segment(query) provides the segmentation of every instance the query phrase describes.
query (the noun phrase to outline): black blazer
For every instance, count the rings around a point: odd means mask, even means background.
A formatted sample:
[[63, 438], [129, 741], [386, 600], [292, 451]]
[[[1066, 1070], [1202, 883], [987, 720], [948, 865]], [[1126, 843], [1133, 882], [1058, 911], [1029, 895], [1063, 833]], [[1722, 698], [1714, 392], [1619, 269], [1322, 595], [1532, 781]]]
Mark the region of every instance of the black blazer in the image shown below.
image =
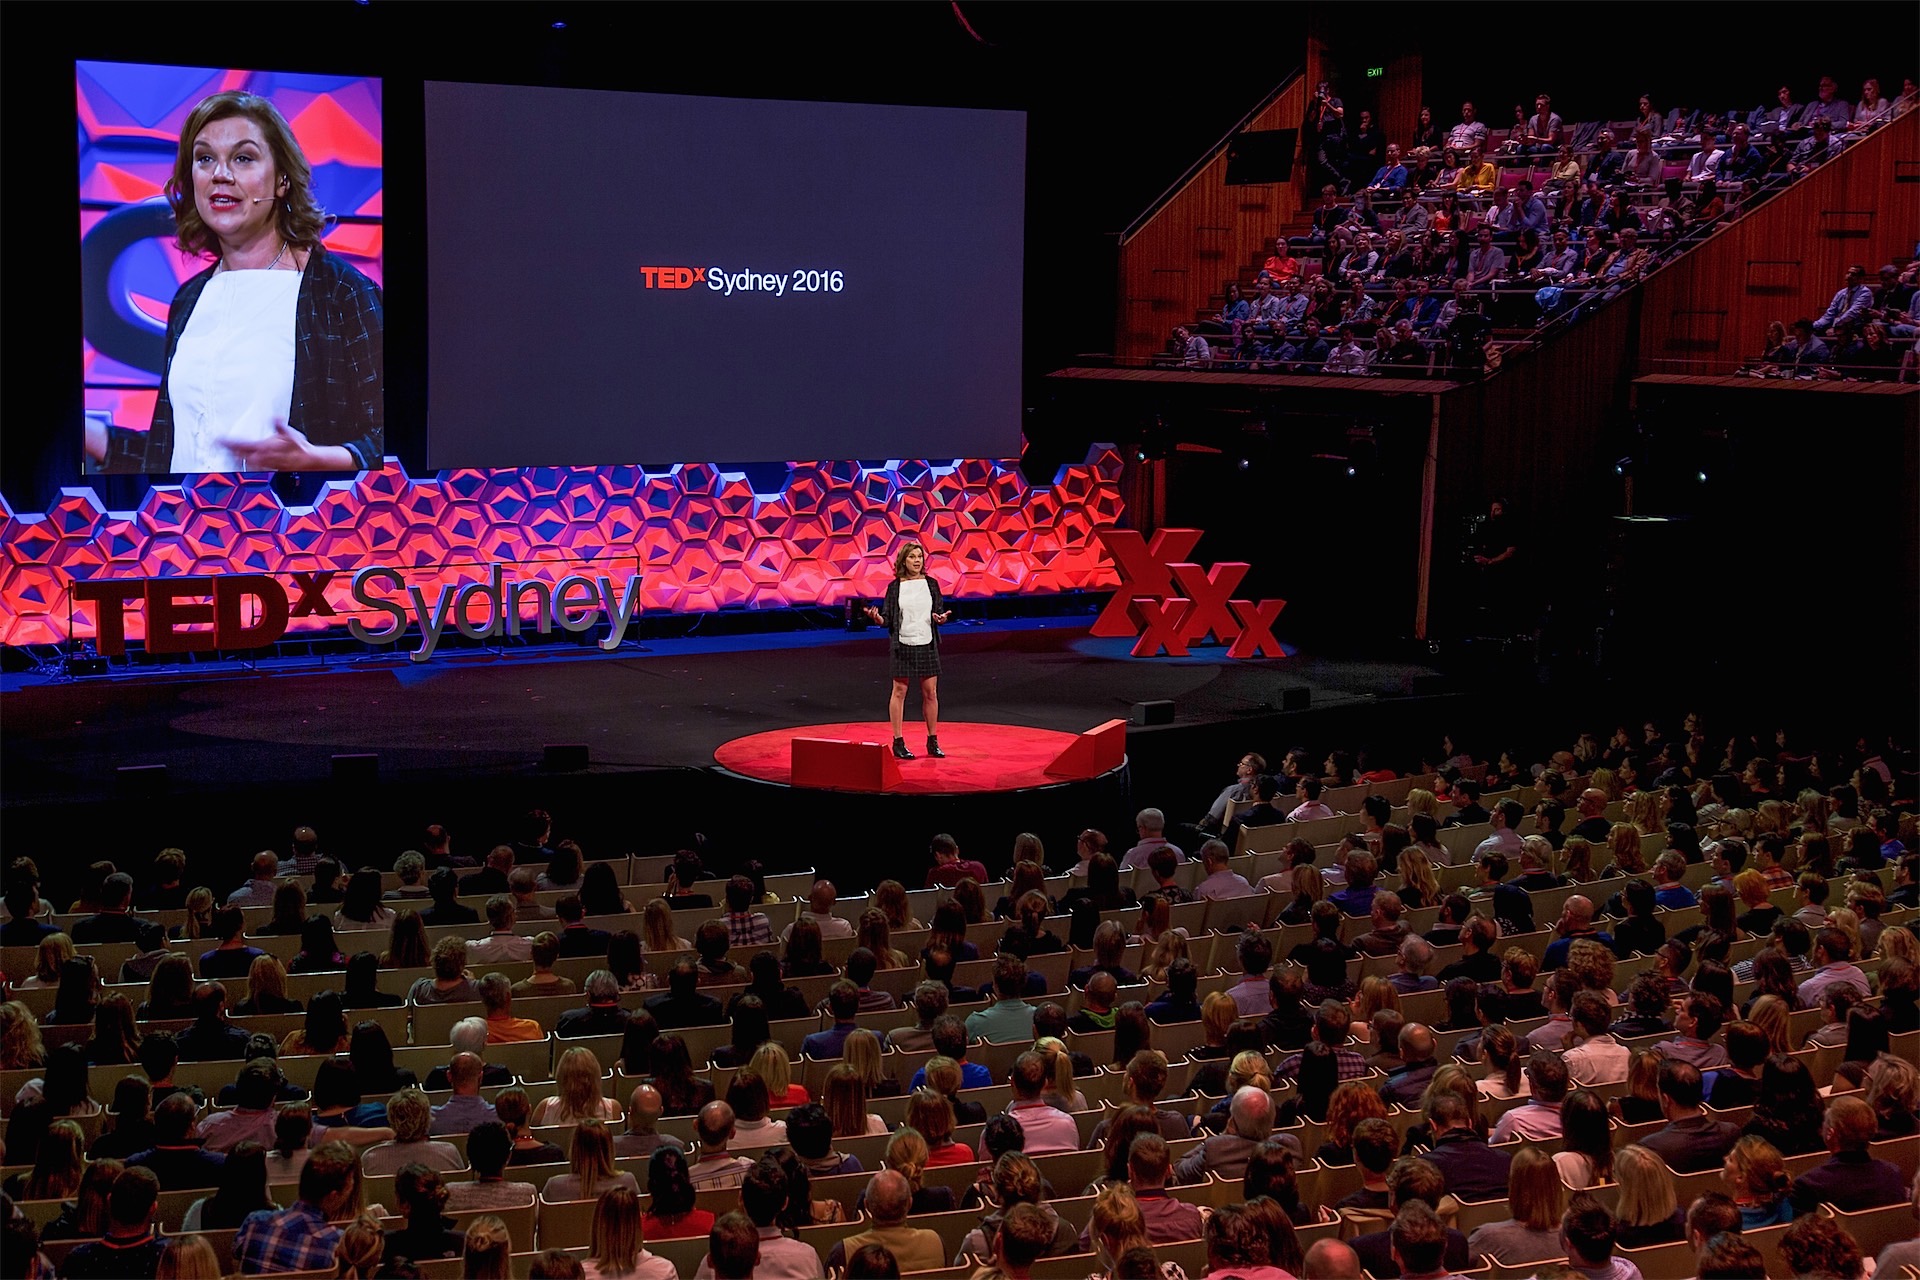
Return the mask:
[[[899, 600], [900, 579], [896, 579], [888, 584], [881, 608], [882, 617], [892, 641], [898, 642], [901, 619]], [[931, 612], [936, 615], [944, 611], [944, 598], [940, 586], [929, 574], [924, 579], [928, 585], [931, 603]], [[932, 622], [933, 642], [936, 648], [939, 642], [940, 623]]]

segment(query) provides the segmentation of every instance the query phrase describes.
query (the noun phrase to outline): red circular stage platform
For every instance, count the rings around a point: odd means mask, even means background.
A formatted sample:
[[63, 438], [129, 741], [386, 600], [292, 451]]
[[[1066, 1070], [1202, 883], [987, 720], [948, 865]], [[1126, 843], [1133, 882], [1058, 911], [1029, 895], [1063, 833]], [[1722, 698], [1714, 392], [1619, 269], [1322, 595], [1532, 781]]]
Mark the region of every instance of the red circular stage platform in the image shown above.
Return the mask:
[[[1057, 785], [1074, 780], [1046, 772], [1048, 768], [1079, 736], [1071, 733], [1009, 725], [961, 722], [942, 725], [940, 741], [947, 758], [935, 760], [924, 755], [924, 725], [909, 725], [906, 743], [917, 759], [898, 762], [899, 784], [885, 787], [840, 784], [833, 789], [902, 795], [944, 795], [994, 793]], [[716, 764], [728, 771], [763, 782], [793, 785], [793, 743], [795, 739], [824, 739], [877, 744], [890, 750], [892, 732], [883, 721], [802, 726], [735, 738], [715, 751]]]

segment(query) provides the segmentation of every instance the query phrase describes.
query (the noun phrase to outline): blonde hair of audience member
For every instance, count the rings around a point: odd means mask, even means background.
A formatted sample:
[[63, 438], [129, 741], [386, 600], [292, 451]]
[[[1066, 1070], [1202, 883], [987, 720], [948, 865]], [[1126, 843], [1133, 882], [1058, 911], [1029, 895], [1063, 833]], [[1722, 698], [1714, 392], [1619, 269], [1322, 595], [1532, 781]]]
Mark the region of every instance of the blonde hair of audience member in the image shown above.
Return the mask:
[[872, 898], [875, 907], [882, 912], [891, 930], [916, 930], [925, 927], [914, 917], [906, 888], [900, 881], [893, 879], [884, 879], [874, 886]]
[[1777, 799], [1762, 801], [1755, 813], [1752, 832], [1754, 840], [1766, 835], [1776, 835], [1786, 839], [1790, 834], [1792, 823], [1792, 808], [1787, 803]]
[[1873, 1108], [1882, 1128], [1920, 1110], [1920, 1069], [1912, 1061], [1881, 1052], [1868, 1067], [1865, 1100]]
[[1409, 888], [1417, 891], [1422, 904], [1428, 906], [1437, 905], [1440, 895], [1438, 879], [1425, 853], [1418, 848], [1410, 845], [1399, 853], [1397, 864], [1403, 883]]
[[1503, 1086], [1502, 1097], [1517, 1097], [1527, 1092], [1525, 1073], [1525, 1056], [1522, 1052], [1522, 1044], [1510, 1029], [1498, 1025], [1487, 1027], [1480, 1039], [1481, 1058], [1492, 1066], [1494, 1070], [1482, 1081], [1497, 1081]]
[[1523, 1145], [1513, 1158], [1509, 1168], [1508, 1197], [1513, 1220], [1535, 1231], [1557, 1229], [1565, 1215], [1567, 1192], [1551, 1154], [1536, 1145]]
[[602, 1181], [611, 1179], [616, 1175], [611, 1134], [605, 1123], [597, 1119], [581, 1120], [574, 1131], [569, 1152], [569, 1168], [580, 1180], [580, 1199], [594, 1199], [598, 1193], [596, 1189]]
[[1171, 902], [1162, 894], [1149, 894], [1141, 904], [1138, 926], [1139, 938], [1147, 945], [1156, 945], [1174, 931], [1171, 924]]
[[1029, 861], [1045, 867], [1044, 844], [1038, 835], [1030, 832], [1022, 832], [1015, 836], [1010, 861], [1014, 866], [1024, 861]]
[[869, 1098], [876, 1094], [883, 1078], [882, 1063], [882, 1048], [878, 1036], [870, 1030], [863, 1028], [850, 1032], [843, 1045], [843, 1063], [856, 1072]]
[[1876, 949], [1876, 957], [1883, 960], [1898, 958], [1920, 966], [1920, 939], [1910, 929], [1903, 927], [1891, 927], [1882, 929]]
[[593, 1213], [590, 1258], [602, 1276], [623, 1276], [634, 1271], [642, 1244], [640, 1204], [635, 1192], [623, 1186], [615, 1186], [600, 1197]]
[[1184, 933], [1170, 928], [1161, 931], [1152, 943], [1148, 944], [1142, 956], [1142, 973], [1156, 982], [1165, 983], [1167, 971], [1175, 960], [1189, 958], [1188, 939]]
[[[1638, 835], [1648, 836], [1662, 832], [1665, 828], [1661, 792], [1656, 788], [1647, 788], [1636, 792], [1626, 800], [1626, 823], [1617, 825], [1629, 825]], [[1609, 831], [1609, 844], [1613, 837]]]
[[[898, 1173], [905, 1178], [911, 1190], [916, 1194], [921, 1190], [924, 1173], [929, 1157], [930, 1140], [915, 1127], [916, 1107], [910, 1104], [907, 1122], [892, 1135], [886, 1145], [883, 1158], [885, 1167]], [[951, 1110], [943, 1099], [937, 1099], [940, 1106], [947, 1107], [947, 1137], [951, 1132]], [[922, 1112], [922, 1118], [934, 1119], [934, 1107], [928, 1106]], [[920, 1093], [929, 1092], [923, 1089], [916, 1092], [916, 1102]]]
[[1723, 1162], [1722, 1176], [1736, 1201], [1748, 1199], [1763, 1203], [1774, 1203], [1789, 1190], [1792, 1182], [1780, 1152], [1763, 1138], [1749, 1135], [1739, 1139], [1729, 1151]]
[[1849, 955], [1856, 961], [1863, 956], [1858, 914], [1852, 909], [1845, 907], [1839, 907], [1828, 911], [1827, 926], [1838, 929], [1847, 937], [1849, 945]]
[[1045, 1095], [1061, 1103], [1067, 1111], [1086, 1110], [1084, 1095], [1077, 1089], [1071, 1055], [1063, 1042], [1056, 1037], [1041, 1037], [1035, 1042], [1034, 1049], [1042, 1055], [1046, 1061], [1048, 1082]]
[[1608, 947], [1591, 939], [1575, 938], [1569, 946], [1567, 966], [1578, 980], [1582, 988], [1599, 993], [1611, 1003], [1618, 1003], [1614, 990], [1615, 956]]
[[672, 952], [692, 949], [690, 942], [675, 935], [672, 909], [664, 898], [655, 897], [646, 904], [643, 914], [643, 937], [645, 950], [649, 952]]
[[1665, 1221], [1673, 1215], [1678, 1205], [1672, 1174], [1659, 1156], [1639, 1144], [1630, 1144], [1615, 1151], [1614, 1175], [1620, 1187], [1614, 1214], [1620, 1222], [1632, 1226], [1648, 1226]]
[[473, 1220], [468, 1226], [465, 1237], [463, 1263], [459, 1273], [468, 1280], [510, 1280], [511, 1239], [504, 1222], [495, 1215], [484, 1215]]
[[1138, 1246], [1151, 1247], [1143, 1214], [1131, 1186], [1125, 1183], [1109, 1182], [1097, 1195], [1092, 1209], [1088, 1233], [1104, 1269], [1112, 1271], [1128, 1250]]
[[1593, 847], [1590, 841], [1582, 836], [1574, 835], [1567, 838], [1561, 851], [1563, 863], [1562, 874], [1576, 883], [1587, 883], [1597, 878], [1593, 865]]
[[792, 1082], [791, 1061], [783, 1045], [776, 1041], [770, 1040], [761, 1044], [751, 1056], [746, 1068], [758, 1075], [767, 1085], [774, 1106], [782, 1106], [791, 1089]]
[[925, 1084], [933, 1088], [951, 1102], [962, 1086], [964, 1073], [957, 1061], [938, 1054], [928, 1061], [923, 1067]]
[[393, 1141], [401, 1143], [423, 1141], [428, 1138], [431, 1119], [431, 1108], [425, 1093], [416, 1086], [407, 1086], [390, 1095], [387, 1106], [389, 1126], [394, 1132]]
[[63, 932], [56, 932], [43, 938], [38, 947], [36, 958], [35, 983], [43, 987], [57, 987], [60, 980], [62, 963], [75, 957], [74, 945], [69, 935]]
[[249, 998], [257, 1011], [260, 1007], [259, 1002], [263, 994], [283, 1001], [288, 1000], [286, 971], [278, 958], [267, 953], [255, 958], [250, 965], [248, 974]]
[[1206, 1046], [1219, 1048], [1224, 1045], [1231, 1030], [1238, 1018], [1238, 1008], [1234, 998], [1223, 991], [1215, 991], [1206, 996], [1201, 1006], [1203, 1031]]
[[1762, 995], [1756, 999], [1746, 1015], [1746, 1020], [1761, 1029], [1767, 1036], [1770, 1053], [1790, 1053], [1795, 1046], [1790, 1043], [1790, 1012], [1784, 1000], [1777, 995]]
[[1413, 816], [1423, 814], [1435, 818], [1437, 823], [1439, 816], [1437, 798], [1432, 790], [1424, 788], [1413, 788], [1408, 793], [1406, 802], [1409, 822]]
[[1465, 1068], [1455, 1062], [1447, 1062], [1437, 1068], [1422, 1096], [1422, 1111], [1428, 1125], [1432, 1125], [1431, 1106], [1436, 1097], [1450, 1093], [1459, 1098], [1467, 1108], [1473, 1129], [1484, 1138], [1489, 1129], [1480, 1107], [1481, 1097], [1476, 1079]]
[[861, 914], [857, 928], [856, 947], [865, 947], [874, 953], [881, 969], [897, 969], [907, 967], [908, 962], [904, 952], [892, 947], [890, 940], [891, 927], [884, 913], [877, 908], [870, 908]]
[[1328, 1142], [1338, 1147], [1351, 1145], [1354, 1127], [1361, 1121], [1370, 1118], [1387, 1119], [1388, 1108], [1375, 1089], [1363, 1080], [1350, 1080], [1338, 1085], [1329, 1099], [1326, 1120]]
[[222, 1270], [218, 1257], [211, 1244], [199, 1236], [175, 1236], [166, 1240], [156, 1264], [155, 1280], [221, 1280]]
[[184, 903], [185, 918], [183, 928], [184, 937], [189, 940], [210, 937], [212, 932], [211, 918], [215, 905], [215, 900], [210, 888], [196, 887], [188, 893]]
[[1810, 788], [1801, 790], [1796, 798], [1795, 805], [1803, 832], [1827, 835], [1831, 818], [1831, 803], [1827, 796], [1817, 790]]
[[868, 1132], [868, 1091], [861, 1076], [843, 1061], [828, 1071], [824, 1085], [822, 1103], [833, 1122], [834, 1137], [841, 1138], [862, 1136]]
[[1588, 787], [1604, 792], [1609, 802], [1621, 800], [1624, 787], [1613, 770], [1605, 767], [1593, 770], [1589, 777]]
[[562, 1053], [555, 1068], [556, 1096], [543, 1100], [535, 1110], [533, 1123], [536, 1127], [580, 1123], [586, 1120], [610, 1118], [618, 1114], [617, 1107], [603, 1096], [600, 1063], [592, 1051], [576, 1045]]
[[381, 1265], [385, 1242], [379, 1219], [370, 1215], [359, 1216], [343, 1230], [335, 1252], [335, 1280], [372, 1280]]
[[[1648, 1050], [1641, 1050], [1633, 1054], [1629, 1064], [1626, 1094], [1631, 1097], [1659, 1106], [1661, 1098], [1658, 1083], [1662, 1058]], [[1616, 1099], [1609, 1104], [1609, 1111], [1617, 1120], [1622, 1115]]]
[[1647, 869], [1642, 847], [1642, 832], [1636, 825], [1625, 823], [1615, 823], [1609, 830], [1607, 841], [1612, 864], [1618, 873], [1629, 875], [1644, 874]]
[[0, 1069], [16, 1070], [45, 1065], [45, 1050], [38, 1022], [22, 1002], [9, 1001], [0, 1005]]
[[1367, 1043], [1371, 1042], [1371, 1022], [1373, 1014], [1383, 1009], [1399, 1010], [1400, 1004], [1398, 992], [1385, 977], [1371, 976], [1362, 980], [1352, 1006], [1352, 1034], [1355, 1039]]
[[85, 1134], [76, 1122], [64, 1119], [55, 1121], [49, 1126], [38, 1147], [31, 1170], [24, 1181], [23, 1198], [30, 1200], [48, 1200], [67, 1199], [77, 1192], [84, 1169]]
[[1230, 1064], [1227, 1076], [1226, 1095], [1230, 1098], [1242, 1087], [1252, 1087], [1267, 1090], [1272, 1088], [1271, 1067], [1264, 1054], [1258, 1051], [1248, 1050], [1236, 1054]]

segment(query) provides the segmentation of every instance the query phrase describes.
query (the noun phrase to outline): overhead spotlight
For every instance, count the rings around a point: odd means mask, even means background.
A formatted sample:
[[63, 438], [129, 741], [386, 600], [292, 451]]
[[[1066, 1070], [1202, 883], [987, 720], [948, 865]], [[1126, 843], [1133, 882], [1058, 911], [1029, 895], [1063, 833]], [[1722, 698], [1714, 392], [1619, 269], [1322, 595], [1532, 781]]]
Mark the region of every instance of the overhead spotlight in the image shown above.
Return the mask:
[[1350, 478], [1357, 477], [1358, 471], [1357, 467], [1351, 464], [1346, 467], [1346, 475]]
[[1251, 464], [1251, 460], [1245, 456], [1238, 459], [1238, 469], [1243, 472], [1250, 470]]
[[1633, 455], [1625, 455], [1616, 459], [1613, 464], [1613, 468], [1616, 475], [1623, 476], [1633, 467]]
[[568, 24], [564, 21], [555, 21], [551, 23], [551, 29], [558, 31], [567, 29]]
[[1709, 478], [1708, 473], [1704, 470], [1697, 471], [1697, 481], [1702, 484], [1708, 483]]
[[1149, 454], [1143, 446], [1137, 450], [1136, 455], [1138, 461], [1143, 463], [1149, 460]]

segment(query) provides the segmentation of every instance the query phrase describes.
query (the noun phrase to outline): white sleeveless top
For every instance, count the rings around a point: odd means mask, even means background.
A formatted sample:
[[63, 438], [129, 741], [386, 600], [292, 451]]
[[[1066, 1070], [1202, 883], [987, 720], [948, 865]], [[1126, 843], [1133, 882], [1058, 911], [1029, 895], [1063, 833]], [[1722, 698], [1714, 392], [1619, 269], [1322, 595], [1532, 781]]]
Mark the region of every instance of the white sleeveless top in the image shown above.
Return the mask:
[[217, 443], [220, 439], [266, 440], [273, 436], [275, 419], [285, 421], [290, 414], [295, 356], [295, 315], [302, 272], [257, 269], [218, 272], [206, 282], [177, 345], [166, 383], [174, 417], [173, 473], [195, 473], [243, 470], [241, 455]]
[[900, 580], [898, 597], [900, 616], [899, 643], [908, 646], [923, 646], [931, 643], [933, 639], [931, 621], [932, 605], [928, 582], [925, 578]]

